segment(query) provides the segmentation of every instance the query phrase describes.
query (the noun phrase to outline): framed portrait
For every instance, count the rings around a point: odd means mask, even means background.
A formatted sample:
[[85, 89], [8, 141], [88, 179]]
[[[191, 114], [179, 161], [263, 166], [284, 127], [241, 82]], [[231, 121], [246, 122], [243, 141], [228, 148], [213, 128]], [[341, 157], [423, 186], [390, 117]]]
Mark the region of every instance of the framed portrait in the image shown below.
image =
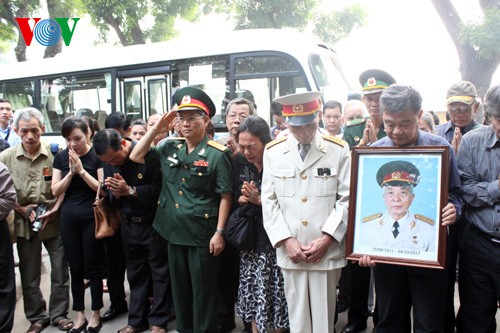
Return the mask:
[[351, 190], [350, 195], [346, 254], [348, 259], [358, 259], [367, 254], [376, 262], [441, 269], [445, 268], [446, 244], [446, 227], [441, 226], [441, 212], [448, 202], [448, 174], [449, 166], [448, 147], [434, 146], [436, 147], [355, 147], [352, 151]]

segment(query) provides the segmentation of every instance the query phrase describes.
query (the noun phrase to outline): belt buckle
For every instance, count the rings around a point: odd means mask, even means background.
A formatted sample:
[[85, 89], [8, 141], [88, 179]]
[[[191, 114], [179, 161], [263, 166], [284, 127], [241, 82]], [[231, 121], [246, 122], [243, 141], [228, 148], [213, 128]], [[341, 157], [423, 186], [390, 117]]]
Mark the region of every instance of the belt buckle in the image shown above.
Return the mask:
[[140, 217], [131, 217], [130, 220], [135, 223], [140, 223], [142, 222], [142, 218]]

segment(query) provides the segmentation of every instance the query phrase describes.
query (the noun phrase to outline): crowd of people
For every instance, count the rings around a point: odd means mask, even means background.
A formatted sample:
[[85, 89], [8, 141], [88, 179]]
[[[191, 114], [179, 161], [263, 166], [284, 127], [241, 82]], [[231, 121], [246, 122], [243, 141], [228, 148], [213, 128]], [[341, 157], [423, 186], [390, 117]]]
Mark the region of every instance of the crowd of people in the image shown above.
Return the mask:
[[[277, 98], [272, 105], [273, 127], [256, 114], [256, 105], [244, 98], [236, 98], [226, 105], [227, 135], [215, 136], [210, 121], [217, 109], [207, 93], [196, 87], [179, 88], [173, 98], [175, 109], [165, 114], [153, 114], [148, 119], [131, 122], [123, 112], [111, 113], [101, 129], [91, 117], [71, 116], [63, 121], [61, 131], [66, 143], [65, 149], [41, 141], [45, 120], [42, 113], [33, 107], [14, 110], [8, 100], [0, 99], [0, 132], [3, 150], [0, 155], [0, 332], [11, 332], [15, 306], [14, 265], [11, 237], [17, 246], [25, 316], [30, 325], [26, 333], [38, 333], [51, 324], [71, 333], [106, 331], [104, 324], [127, 312], [129, 321], [118, 333], [152, 332], [165, 333], [167, 324], [175, 319], [177, 332], [230, 332], [236, 327], [234, 310], [248, 332], [334, 332], [338, 313], [348, 310], [348, 320], [341, 333], [363, 332], [371, 315], [376, 333], [427, 332], [495, 332], [497, 325], [495, 318], [500, 297], [500, 85], [491, 86], [482, 103], [473, 84], [464, 80], [451, 85], [446, 95], [448, 121], [442, 124], [435, 112], [422, 110], [422, 95], [412, 86], [399, 84], [387, 71], [371, 69], [360, 74], [361, 95], [352, 95], [347, 103], [323, 101], [321, 92], [296, 93]], [[446, 229], [446, 261], [444, 269], [381, 262], [367, 254], [356, 260], [346, 261], [346, 248], [351, 190], [351, 150], [356, 146], [395, 147], [411, 152], [412, 147], [445, 146], [446, 194], [437, 221], [409, 210], [422, 172], [415, 165], [404, 161], [391, 161], [379, 168], [375, 179], [382, 189], [385, 212], [363, 217], [362, 239], [382, 247], [433, 249], [435, 228]], [[120, 209], [121, 226], [112, 237], [96, 239], [92, 205], [97, 195], [105, 196]], [[236, 219], [253, 224], [244, 247], [226, 236], [226, 225]], [[48, 307], [40, 289], [42, 244], [49, 254], [51, 291]], [[111, 306], [103, 314], [103, 279], [107, 281]], [[482, 106], [489, 122], [480, 124], [473, 118]], [[86, 280], [90, 287], [91, 313], [85, 313]], [[455, 316], [454, 291], [458, 275], [460, 307]], [[125, 273], [131, 290], [128, 304], [125, 291]], [[71, 291], [73, 318], [68, 318]], [[375, 296], [372, 309], [368, 306], [373, 292]]]

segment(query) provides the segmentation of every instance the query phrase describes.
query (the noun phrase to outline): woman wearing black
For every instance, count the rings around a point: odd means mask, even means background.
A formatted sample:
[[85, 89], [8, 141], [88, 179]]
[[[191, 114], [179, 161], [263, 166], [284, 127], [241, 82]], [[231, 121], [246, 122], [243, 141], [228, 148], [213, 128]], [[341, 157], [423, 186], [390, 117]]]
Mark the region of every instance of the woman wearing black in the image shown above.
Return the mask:
[[[93, 333], [99, 332], [101, 325], [100, 310], [103, 306], [102, 291], [102, 279], [103, 275], [101, 260], [103, 250], [101, 241], [95, 239], [95, 225], [92, 205], [95, 199], [98, 180], [102, 180], [103, 176], [102, 163], [87, 140], [88, 126], [84, 120], [73, 117], [69, 117], [63, 122], [61, 132], [67, 143], [67, 149], [59, 152], [54, 158], [53, 169], [52, 190], [55, 196], [65, 195], [61, 208], [61, 232], [65, 253], [70, 267], [71, 281], [71, 288], [73, 299], [73, 309], [77, 314], [74, 326], [70, 333], [88, 332]], [[90, 280], [92, 316], [88, 322], [85, 316], [84, 292], [84, 277]]]
[[275, 332], [279, 332], [289, 327], [287, 307], [284, 291], [284, 283], [281, 271], [276, 262], [276, 253], [264, 229], [263, 224], [260, 190], [263, 167], [263, 154], [266, 144], [271, 141], [270, 128], [264, 120], [257, 116], [250, 116], [238, 129], [238, 145], [241, 153], [234, 160], [234, 178], [233, 207], [245, 207], [246, 214], [256, 217], [254, 229], [253, 245], [250, 250], [240, 251], [240, 275], [237, 308], [238, 315], [246, 322], [252, 322], [252, 333], [266, 332], [269, 327]]

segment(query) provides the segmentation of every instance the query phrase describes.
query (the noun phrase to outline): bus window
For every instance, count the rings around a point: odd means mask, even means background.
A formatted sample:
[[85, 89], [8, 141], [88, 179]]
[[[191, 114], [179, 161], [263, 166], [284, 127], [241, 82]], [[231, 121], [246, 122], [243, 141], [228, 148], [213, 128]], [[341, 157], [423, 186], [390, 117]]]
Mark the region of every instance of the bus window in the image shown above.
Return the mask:
[[111, 106], [109, 105], [111, 88], [107, 85], [110, 80], [106, 80], [107, 74], [95, 74], [90, 76], [67, 76], [40, 80], [41, 94], [40, 108], [46, 120], [46, 133], [59, 132], [61, 128], [61, 124], [65, 118], [72, 115], [93, 117], [97, 120], [95, 111], [103, 111], [108, 115], [111, 111]]
[[335, 62], [333, 58], [323, 55], [315, 54], [310, 57], [310, 62], [312, 71], [319, 90], [324, 93], [324, 101], [336, 100], [342, 103], [346, 101], [348, 94], [348, 90], [340, 70], [338, 70], [338, 66]]
[[0, 98], [7, 99], [10, 101], [13, 109], [14, 110], [31, 106], [33, 106], [34, 96], [34, 81], [20, 81], [22, 82], [8, 83], [2, 83], [0, 93]]
[[296, 71], [300, 68], [290, 60], [283, 57], [273, 56], [265, 55], [267, 56], [252, 56], [240, 57], [235, 59], [235, 75], [247, 75], [264, 74], [280, 72], [287, 72]]
[[168, 112], [167, 94], [167, 90], [166, 79], [165, 78], [161, 79], [152, 79], [148, 80], [148, 95], [149, 115], [157, 113], [161, 113], [162, 114]]
[[124, 92], [125, 108], [125, 112], [131, 123], [132, 122], [137, 119], [142, 119], [142, 81], [132, 80], [134, 81], [128, 81], [124, 82]]

